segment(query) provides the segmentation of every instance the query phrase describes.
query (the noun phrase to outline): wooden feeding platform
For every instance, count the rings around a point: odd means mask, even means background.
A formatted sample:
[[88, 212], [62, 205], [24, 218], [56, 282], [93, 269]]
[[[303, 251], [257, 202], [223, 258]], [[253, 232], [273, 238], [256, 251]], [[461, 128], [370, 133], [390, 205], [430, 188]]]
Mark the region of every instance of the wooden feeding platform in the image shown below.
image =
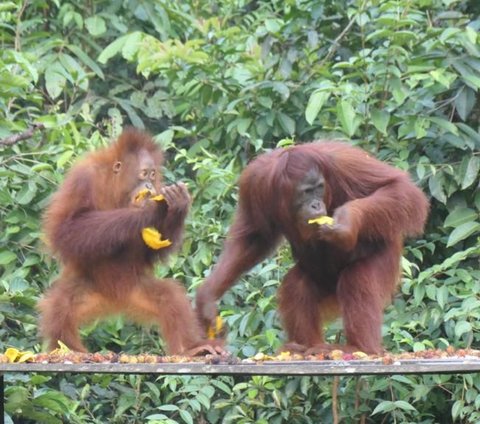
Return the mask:
[[415, 359], [399, 360], [389, 364], [385, 364], [380, 360], [365, 360], [341, 361], [329, 360], [317, 361], [313, 360], [293, 361], [242, 362], [234, 364], [221, 363], [215, 364], [202, 362], [156, 363], [10, 363], [0, 364], [0, 373], [70, 373], [75, 374], [84, 373], [133, 374], [177, 375], [230, 375], [235, 376], [258, 375], [281, 376], [341, 376], [415, 374], [455, 374], [480, 372], [480, 358], [472, 357], [462, 358], [428, 359]]
[[139, 356], [134, 355], [122, 357], [117, 355], [108, 361], [103, 361], [100, 354], [80, 358], [80, 362], [69, 361], [70, 356], [50, 358], [47, 354], [46, 360], [39, 360], [38, 356], [31, 362], [0, 362], [0, 394], [1, 398], [0, 423], [3, 423], [4, 411], [4, 373], [93, 374], [145, 374], [157, 376], [166, 375], [251, 376], [255, 375], [274, 376], [360, 376], [422, 374], [463, 374], [480, 372], [480, 351], [469, 351], [475, 354], [450, 355], [442, 357], [412, 358], [408, 356], [394, 355], [381, 358], [370, 358], [358, 360], [312, 359], [298, 360], [294, 358], [287, 360], [277, 360], [271, 357], [267, 360], [240, 360], [234, 357], [214, 356], [203, 358], [187, 358], [161, 357], [153, 355]]

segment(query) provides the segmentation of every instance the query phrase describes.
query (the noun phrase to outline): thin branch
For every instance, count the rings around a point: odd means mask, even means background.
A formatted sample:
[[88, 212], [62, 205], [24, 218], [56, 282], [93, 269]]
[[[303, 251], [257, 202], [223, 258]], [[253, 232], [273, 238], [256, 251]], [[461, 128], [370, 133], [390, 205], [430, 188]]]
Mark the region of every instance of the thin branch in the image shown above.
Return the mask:
[[333, 379], [332, 390], [332, 406], [333, 424], [339, 424], [338, 409], [338, 394], [339, 376], [335, 376]]
[[332, 43], [332, 44], [328, 50], [327, 54], [320, 63], [320, 67], [325, 63], [332, 58], [332, 57], [336, 52], [340, 46], [340, 42], [345, 36], [349, 31], [355, 22], [359, 14], [364, 10], [365, 0], [357, 11], [359, 12], [355, 14], [350, 20], [347, 25], [343, 30]]
[[28, 0], [24, 2], [23, 3], [17, 17], [17, 20], [15, 34], [15, 51], [20, 51], [21, 47], [21, 41], [20, 43], [21, 34], [21, 30], [20, 25], [22, 16], [24, 12], [28, 5], [29, 1]]
[[44, 124], [38, 123], [40, 124], [35, 124], [30, 128], [27, 130], [23, 132], [18, 134], [12, 135], [3, 139], [0, 139], [0, 145], [9, 146], [7, 145], [12, 145], [20, 141], [31, 138], [35, 131], [38, 130], [42, 130], [45, 128]]

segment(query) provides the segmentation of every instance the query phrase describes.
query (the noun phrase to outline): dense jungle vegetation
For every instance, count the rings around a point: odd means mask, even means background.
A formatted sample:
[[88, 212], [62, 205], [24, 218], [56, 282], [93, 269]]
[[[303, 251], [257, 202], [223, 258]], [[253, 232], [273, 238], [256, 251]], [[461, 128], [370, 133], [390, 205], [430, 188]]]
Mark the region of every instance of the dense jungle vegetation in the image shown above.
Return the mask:
[[[183, 247], [166, 265], [157, 267], [158, 276], [172, 276], [183, 282], [192, 296], [217, 259], [237, 201], [237, 178], [243, 166], [256, 155], [274, 147], [323, 138], [346, 139], [391, 164], [407, 171], [431, 199], [431, 213], [424, 237], [409, 241], [404, 251], [402, 282], [391, 306], [387, 308], [383, 330], [385, 347], [393, 353], [438, 348], [480, 348], [480, 194], [479, 181], [480, 159], [480, 3], [476, 0], [184, 0], [89, 0], [82, 2], [63, 0], [4, 0], [0, 4], [0, 352], [10, 347], [41, 352], [37, 329], [36, 302], [57, 274], [57, 264], [43, 246], [40, 222], [42, 212], [72, 163], [85, 152], [105, 145], [127, 125], [148, 129], [167, 152], [166, 181], [187, 181], [194, 199]], [[342, 422], [377, 423], [479, 423], [480, 419], [480, 374], [342, 378], [201, 377], [81, 375], [6, 375], [6, 422], [31, 423], [332, 423], [335, 415]], [[285, 248], [253, 269], [223, 298], [219, 309], [229, 327], [228, 350], [241, 357], [274, 352], [284, 340], [276, 311], [276, 290], [291, 261], [289, 249]], [[141, 328], [118, 317], [83, 329], [82, 334], [91, 350], [137, 353], [162, 351], [162, 343], [155, 328]], [[341, 323], [331, 323], [326, 334], [331, 341], [340, 335]]]

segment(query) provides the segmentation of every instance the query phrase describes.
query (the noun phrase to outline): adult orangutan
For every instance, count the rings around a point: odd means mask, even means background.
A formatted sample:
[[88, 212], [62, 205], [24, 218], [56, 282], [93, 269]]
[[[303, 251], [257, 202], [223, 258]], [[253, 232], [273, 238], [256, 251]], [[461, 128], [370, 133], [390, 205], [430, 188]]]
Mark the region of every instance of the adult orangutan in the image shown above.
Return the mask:
[[[348, 345], [340, 347], [345, 351], [358, 350], [369, 353], [381, 352], [381, 328], [384, 307], [392, 299], [400, 274], [400, 260], [405, 236], [421, 235], [428, 214], [429, 204], [424, 194], [412, 182], [407, 174], [374, 158], [362, 150], [339, 142], [322, 141], [276, 150], [260, 156], [246, 167], [240, 178], [240, 197], [235, 219], [230, 229], [222, 254], [214, 270], [197, 292], [196, 299], [197, 314], [204, 326], [212, 325], [216, 312], [216, 302], [237, 279], [274, 250], [283, 236], [289, 241], [296, 263], [285, 277], [279, 290], [279, 312], [288, 337], [284, 349], [299, 352], [316, 353], [335, 348], [324, 343], [323, 328], [325, 321], [341, 314]], [[319, 223], [308, 221], [323, 216]]]
[[79, 326], [100, 317], [123, 312], [136, 321], [158, 323], [169, 354], [215, 353], [215, 347], [205, 344], [198, 322], [183, 287], [169, 279], [159, 280], [154, 278], [153, 267], [157, 260], [165, 259], [180, 242], [191, 198], [184, 183], [163, 186], [160, 171], [163, 154], [148, 135], [133, 128], [124, 131], [117, 141], [106, 148], [91, 153], [70, 170], [63, 184], [54, 196], [44, 216], [44, 230], [48, 243], [63, 266], [60, 275], [39, 303], [41, 314], [40, 331], [52, 350], [60, 340], [74, 351], [86, 351], [78, 332]]

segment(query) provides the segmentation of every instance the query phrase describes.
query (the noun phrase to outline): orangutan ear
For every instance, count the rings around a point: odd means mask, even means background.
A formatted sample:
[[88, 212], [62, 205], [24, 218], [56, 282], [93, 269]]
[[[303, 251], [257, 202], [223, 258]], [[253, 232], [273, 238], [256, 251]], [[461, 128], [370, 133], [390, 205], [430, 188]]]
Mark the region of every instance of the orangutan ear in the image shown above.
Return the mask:
[[112, 168], [114, 173], [119, 173], [121, 169], [122, 165], [122, 162], [120, 161], [116, 161], [118, 162], [115, 162]]

